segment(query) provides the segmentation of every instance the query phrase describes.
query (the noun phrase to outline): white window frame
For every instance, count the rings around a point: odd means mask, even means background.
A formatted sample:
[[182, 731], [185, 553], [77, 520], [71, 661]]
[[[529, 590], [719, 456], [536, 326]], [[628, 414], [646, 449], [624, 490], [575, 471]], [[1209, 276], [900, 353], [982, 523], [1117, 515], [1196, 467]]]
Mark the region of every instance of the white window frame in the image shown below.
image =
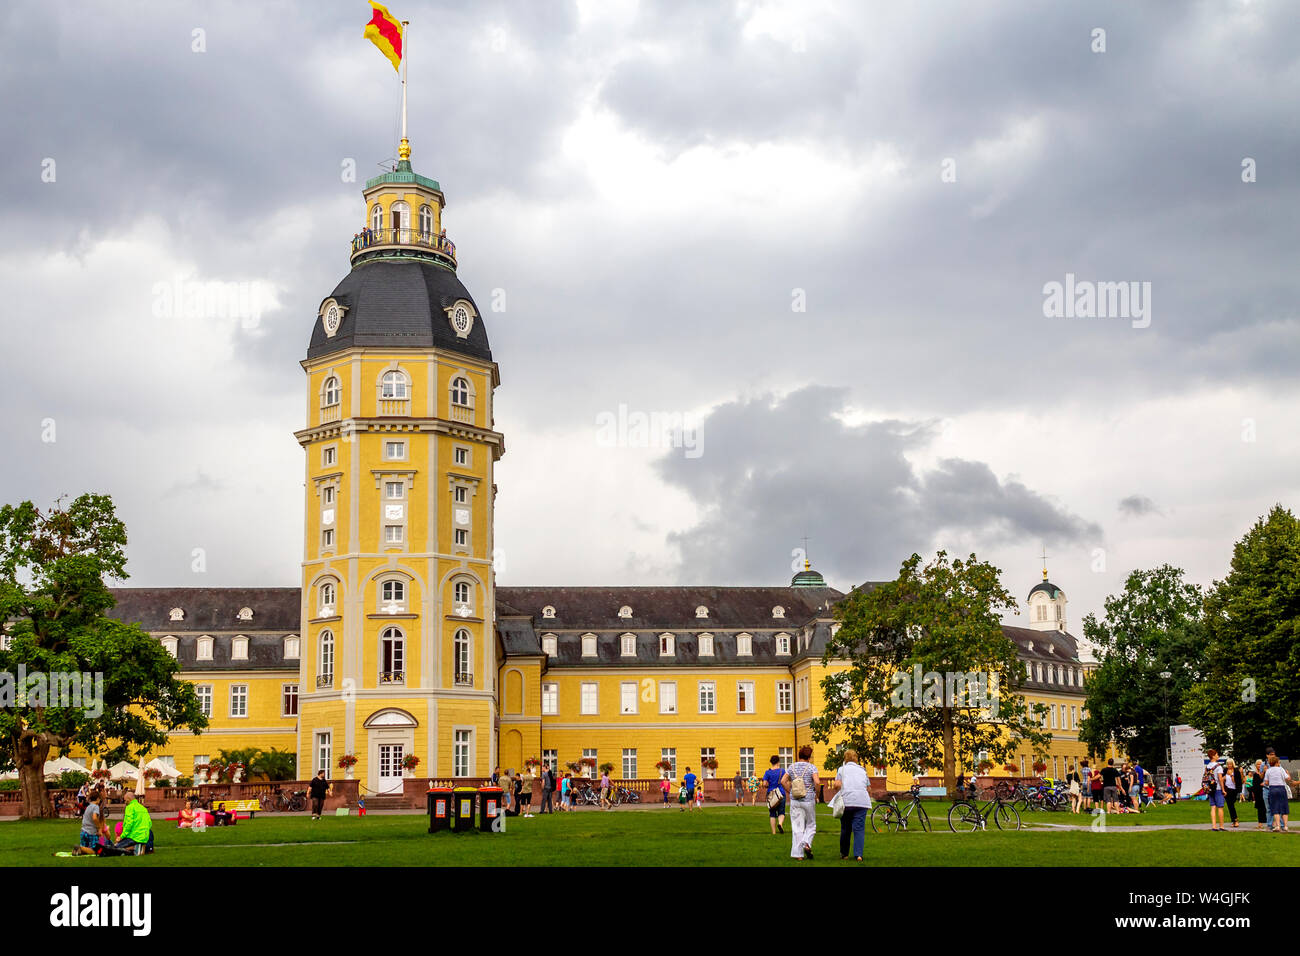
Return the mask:
[[209, 684], [200, 684], [194, 686], [199, 702], [201, 712], [204, 716], [209, 718], [213, 716], [213, 702], [214, 692], [213, 685]]
[[597, 639], [596, 635], [588, 633], [581, 636], [581, 653], [584, 658], [597, 657]]
[[[755, 748], [751, 747], [741, 747], [739, 750], [739, 768], [742, 775], [748, 777], [754, 775], [756, 771], [755, 752]], [[745, 770], [748, 764], [748, 771]]]
[[637, 771], [637, 748], [624, 748], [622, 751], [622, 759], [621, 768], [624, 779], [636, 779]]
[[468, 728], [456, 728], [453, 733], [453, 776], [459, 778], [469, 777], [472, 768], [473, 750], [473, 730]]
[[[232, 683], [229, 687], [229, 704], [228, 711], [230, 719], [244, 719], [248, 718], [249, 696], [249, 685], [245, 683]], [[236, 700], [242, 701], [242, 713], [236, 713]]]
[[777, 704], [776, 709], [777, 713], [793, 713], [793, 685], [791, 681], [783, 680], [776, 681], [776, 698]]
[[659, 655], [662, 657], [670, 657], [675, 655], [675, 636], [670, 633], [665, 633], [660, 635], [659, 640]]
[[599, 715], [599, 683], [594, 681], [583, 681], [580, 687], [580, 716]]
[[547, 634], [542, 637], [541, 645], [543, 653], [548, 656], [556, 656], [558, 651], [558, 638], [552, 634]]
[[[698, 713], [703, 714], [717, 714], [717, 703], [716, 680], [700, 680], [697, 686], [697, 695]], [[708, 707], [704, 707], [707, 701]]]
[[324, 678], [326, 686], [332, 685], [333, 681], [336, 645], [332, 629], [326, 628], [321, 631], [317, 640], [317, 672], [318, 678]]
[[789, 656], [791, 652], [791, 648], [790, 635], [782, 633], [775, 636], [775, 651], [778, 656]]
[[[737, 681], [737, 714], [751, 714], [755, 713], [755, 682], [751, 681]], [[747, 708], [741, 705], [747, 703]]]
[[239, 660], [248, 661], [249, 638], [245, 636], [237, 636], [232, 638], [231, 643], [231, 661]]
[[196, 646], [196, 660], [201, 661], [212, 661], [213, 657], [214, 639], [209, 636], [202, 636], [198, 638]]
[[[281, 684], [281, 717], [298, 717], [300, 709], [300, 690], [298, 682], [286, 682]], [[293, 699], [294, 708], [291, 713], [286, 706], [289, 696]]]
[[671, 780], [677, 780], [677, 760], [676, 747], [672, 748], [661, 748], [661, 761], [668, 761], [671, 766], [667, 777]]
[[714, 656], [714, 639], [712, 634], [705, 633], [699, 636], [698, 657], [710, 657]]
[[559, 693], [559, 684], [556, 682], [543, 682], [542, 687], [541, 710], [542, 715], [558, 715], [559, 711], [558, 699]]
[[745, 633], [741, 633], [737, 635], [737, 656], [752, 656], [752, 635]]
[[315, 745], [313, 749], [313, 754], [315, 762], [315, 768], [317, 772], [324, 770], [328, 777], [332, 772], [332, 731], [320, 731], [315, 733]]
[[673, 681], [659, 681], [658, 686], [659, 708], [660, 714], [674, 714], [678, 713], [677, 696], [677, 682]]
[[639, 684], [634, 681], [625, 681], [620, 683], [620, 715], [634, 715], [638, 714]]
[[636, 636], [630, 633], [627, 633], [620, 636], [620, 654], [624, 657], [636, 657]]
[[385, 440], [383, 453], [385, 461], [407, 461], [408, 446], [406, 441], [402, 440]]

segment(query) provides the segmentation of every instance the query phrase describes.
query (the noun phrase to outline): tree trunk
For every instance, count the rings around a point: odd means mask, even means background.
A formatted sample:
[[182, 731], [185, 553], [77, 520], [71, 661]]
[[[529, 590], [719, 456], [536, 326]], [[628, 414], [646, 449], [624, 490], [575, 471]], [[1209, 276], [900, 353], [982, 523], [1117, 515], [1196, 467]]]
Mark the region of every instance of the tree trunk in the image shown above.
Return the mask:
[[21, 819], [51, 818], [55, 816], [54, 808], [44, 782], [44, 766], [51, 748], [51, 742], [45, 734], [22, 733], [20, 737], [15, 761], [18, 769], [22, 799]]
[[955, 756], [953, 744], [954, 730], [952, 715], [950, 709], [944, 708], [942, 712], [942, 727], [944, 754], [943, 761], [944, 788], [952, 797], [955, 784]]

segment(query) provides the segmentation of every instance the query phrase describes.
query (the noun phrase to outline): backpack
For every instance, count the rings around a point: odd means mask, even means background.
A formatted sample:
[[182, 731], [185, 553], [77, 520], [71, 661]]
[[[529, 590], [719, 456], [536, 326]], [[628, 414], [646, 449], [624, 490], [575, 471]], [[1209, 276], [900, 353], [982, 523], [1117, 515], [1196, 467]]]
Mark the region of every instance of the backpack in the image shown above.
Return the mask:
[[1206, 765], [1203, 775], [1201, 783], [1202, 788], [1208, 793], [1212, 793], [1216, 791], [1216, 776], [1213, 770], [1218, 766], [1216, 761]]
[[791, 798], [797, 800], [801, 800], [806, 798], [808, 793], [806, 783], [802, 776], [792, 776], [790, 791]]

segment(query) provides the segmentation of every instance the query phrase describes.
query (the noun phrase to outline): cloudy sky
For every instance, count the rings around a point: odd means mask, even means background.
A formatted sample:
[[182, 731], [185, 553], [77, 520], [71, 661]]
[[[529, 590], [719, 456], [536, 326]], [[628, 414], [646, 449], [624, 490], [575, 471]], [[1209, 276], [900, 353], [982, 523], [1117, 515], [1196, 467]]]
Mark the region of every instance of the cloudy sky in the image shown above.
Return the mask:
[[[1300, 217], [1300, 8], [1279, 2], [1177, 4], [544, 2], [450, 4], [393, 0], [392, 12], [410, 20], [410, 124], [416, 169], [441, 181], [462, 278], [485, 309], [496, 293], [505, 310], [484, 315], [501, 376], [496, 423], [506, 436], [497, 518], [503, 584], [781, 584], [807, 535], [812, 561], [838, 587], [891, 576], [911, 552], [974, 552], [996, 563], [1020, 599], [1038, 578], [1042, 548], [1076, 624], [1134, 569], [1172, 561], [1204, 584], [1225, 573], [1233, 541], [1273, 503], [1298, 504], [1296, 223]], [[368, 5], [330, 2], [9, 5], [0, 15], [5, 147], [0, 153], [0, 283], [6, 291], [0, 501], [108, 491], [129, 524], [133, 585], [293, 585], [301, 556], [303, 357], [317, 305], [347, 271], [347, 243], [363, 217], [358, 183], [396, 153], [398, 85], [391, 67], [361, 35]], [[1128, 314], [1048, 314], [1046, 286], [1137, 282]], [[671, 443], [623, 426], [651, 413], [689, 426]], [[240, 288], [242, 300], [194, 308], [184, 289]]]

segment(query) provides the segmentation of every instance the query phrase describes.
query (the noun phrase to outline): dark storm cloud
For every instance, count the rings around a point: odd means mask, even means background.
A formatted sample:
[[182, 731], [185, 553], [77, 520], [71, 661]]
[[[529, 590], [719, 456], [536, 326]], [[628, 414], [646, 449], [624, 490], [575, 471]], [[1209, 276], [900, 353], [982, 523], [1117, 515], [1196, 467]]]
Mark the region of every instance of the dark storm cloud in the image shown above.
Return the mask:
[[808, 387], [778, 400], [765, 396], [729, 403], [714, 410], [700, 425], [705, 453], [694, 460], [676, 452], [665, 457], [657, 465], [665, 480], [688, 493], [703, 517], [694, 527], [669, 537], [682, 556], [678, 579], [726, 584], [778, 580], [806, 534], [817, 570], [842, 583], [894, 575], [899, 561], [913, 552], [952, 546], [956, 536], [974, 535], [988, 546], [1023, 540], [1075, 544], [1097, 540], [1101, 529], [1014, 480], [999, 480], [985, 463], [946, 458], [930, 471], [915, 467], [906, 456], [925, 447], [935, 435], [928, 424], [887, 420], [849, 426], [839, 419], [849, 392], [844, 389]]
[[1161, 514], [1154, 501], [1143, 495], [1134, 494], [1125, 497], [1119, 501], [1118, 510], [1126, 516], [1139, 517], [1150, 514]]

